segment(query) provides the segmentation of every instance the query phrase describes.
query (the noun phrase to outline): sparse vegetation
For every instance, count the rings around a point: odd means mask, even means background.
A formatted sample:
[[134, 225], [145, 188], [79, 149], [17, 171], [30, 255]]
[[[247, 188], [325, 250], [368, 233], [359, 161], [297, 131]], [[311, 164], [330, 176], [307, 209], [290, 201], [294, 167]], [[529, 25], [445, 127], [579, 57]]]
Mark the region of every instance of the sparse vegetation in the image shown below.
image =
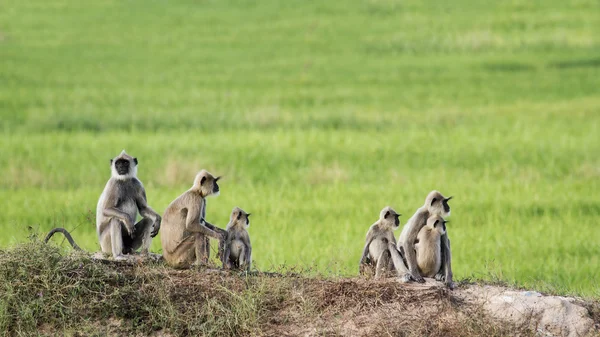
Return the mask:
[[460, 302], [448, 291], [443, 288], [411, 290], [392, 280], [379, 282], [368, 281], [360, 278], [344, 279], [308, 277], [301, 273], [274, 273], [234, 274], [215, 269], [175, 270], [165, 267], [160, 263], [141, 264], [134, 266], [94, 261], [84, 254], [65, 254], [57, 247], [33, 241], [0, 252], [0, 330], [5, 336], [22, 335], [54, 335], [89, 336], [121, 335], [154, 336], [269, 336], [314, 334], [319, 335], [361, 335], [367, 333], [373, 336], [484, 336], [533, 335], [527, 328], [505, 325], [492, 321], [477, 307]]

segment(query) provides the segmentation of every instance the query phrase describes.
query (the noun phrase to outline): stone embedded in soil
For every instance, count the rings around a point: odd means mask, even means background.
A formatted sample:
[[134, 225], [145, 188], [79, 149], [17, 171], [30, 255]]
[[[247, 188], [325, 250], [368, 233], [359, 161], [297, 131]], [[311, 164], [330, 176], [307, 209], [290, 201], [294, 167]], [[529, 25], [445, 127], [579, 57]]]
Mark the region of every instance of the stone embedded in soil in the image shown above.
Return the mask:
[[490, 316], [496, 319], [509, 322], [518, 326], [526, 325], [533, 329], [542, 336], [586, 336], [593, 333], [594, 322], [591, 318], [587, 309], [582, 306], [579, 300], [570, 297], [554, 296], [546, 296], [534, 291], [519, 291], [496, 286], [481, 286], [475, 285], [460, 289], [453, 294], [467, 301], [481, 303]]

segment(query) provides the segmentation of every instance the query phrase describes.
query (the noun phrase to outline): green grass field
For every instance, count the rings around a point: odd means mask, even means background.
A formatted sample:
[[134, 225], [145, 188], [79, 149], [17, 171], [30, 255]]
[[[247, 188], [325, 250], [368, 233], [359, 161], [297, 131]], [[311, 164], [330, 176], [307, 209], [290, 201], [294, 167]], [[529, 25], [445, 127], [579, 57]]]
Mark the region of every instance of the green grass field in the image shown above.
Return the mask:
[[[412, 1], [373, 0], [353, 1], [156, 1], [4, 0], [0, 5], [0, 246], [7, 247], [27, 240], [30, 225], [39, 234], [57, 226], [67, 227], [85, 250], [99, 251], [94, 224], [95, 204], [110, 174], [108, 161], [123, 149], [140, 160], [138, 177], [145, 183], [150, 205], [161, 214], [169, 203], [190, 186], [197, 171], [203, 168], [223, 177], [220, 197], [209, 200], [207, 220], [224, 227], [234, 205], [254, 214], [250, 230], [257, 267], [264, 269], [281, 265], [315, 266], [324, 274], [355, 275], [366, 232], [384, 206], [391, 205], [402, 214], [404, 224], [433, 188], [454, 196], [449, 232], [452, 242], [455, 278], [498, 279], [544, 290], [600, 297], [600, 5], [597, 1]], [[160, 240], [154, 240], [153, 251], [160, 252]]]

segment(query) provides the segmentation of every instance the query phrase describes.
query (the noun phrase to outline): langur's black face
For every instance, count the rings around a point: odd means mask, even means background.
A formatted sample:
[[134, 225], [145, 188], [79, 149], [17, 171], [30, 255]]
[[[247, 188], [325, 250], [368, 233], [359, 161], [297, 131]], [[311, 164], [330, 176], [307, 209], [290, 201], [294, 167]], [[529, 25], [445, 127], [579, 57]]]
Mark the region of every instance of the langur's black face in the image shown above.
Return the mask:
[[217, 183], [220, 178], [221, 177], [216, 177], [213, 184], [213, 193], [217, 194], [220, 190], [218, 183]]
[[110, 160], [111, 166], [111, 177], [118, 179], [125, 179], [135, 177], [137, 172], [137, 166], [138, 162], [137, 158], [132, 157], [128, 155], [123, 151], [122, 153], [113, 159]]
[[246, 227], [249, 227], [250, 223], [249, 216], [252, 214], [248, 213], [244, 214], [244, 212], [240, 210], [238, 214], [237, 215], [237, 221], [244, 221]]
[[[201, 176], [200, 183], [200, 188], [204, 197], [213, 196], [219, 196], [220, 190], [218, 183], [217, 183], [220, 177], [214, 177], [207, 172], [203, 175], [198, 175], [197, 178]], [[197, 182], [195, 180], [195, 185]]]
[[436, 221], [436, 227], [440, 228], [441, 229], [441, 233], [442, 235], [446, 233], [446, 221], [444, 220], [440, 220], [442, 221]]
[[122, 158], [118, 159], [117, 159], [114, 165], [116, 170], [119, 175], [125, 175], [129, 173], [130, 169], [130, 161]]
[[385, 219], [389, 221], [393, 220], [394, 225], [394, 228], [398, 228], [400, 224], [399, 216], [402, 215], [394, 212], [387, 211], [384, 216], [384, 220]]
[[449, 213], [450, 211], [450, 207], [448, 203], [449, 200], [453, 198], [452, 197], [448, 197], [450, 198], [443, 199], [442, 203], [444, 210], [444, 212]]
[[441, 232], [439, 233], [443, 235], [446, 233], [446, 225], [447, 221], [442, 219], [441, 216], [439, 219], [434, 221], [433, 227], [439, 229], [437, 230]]

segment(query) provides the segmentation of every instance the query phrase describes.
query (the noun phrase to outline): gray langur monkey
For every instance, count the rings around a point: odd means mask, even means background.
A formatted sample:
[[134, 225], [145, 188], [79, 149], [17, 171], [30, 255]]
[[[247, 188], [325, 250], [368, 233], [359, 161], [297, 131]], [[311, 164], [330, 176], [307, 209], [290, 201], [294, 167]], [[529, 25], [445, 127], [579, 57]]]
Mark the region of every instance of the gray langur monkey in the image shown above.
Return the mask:
[[208, 242], [208, 237], [220, 240], [219, 249], [219, 256], [222, 255], [223, 244], [227, 234], [226, 231], [207, 222], [205, 218], [206, 208], [206, 197], [219, 195], [220, 189], [217, 183], [220, 177], [215, 177], [206, 170], [202, 170], [196, 176], [192, 187], [172, 202], [165, 210], [161, 232], [161, 242], [163, 250], [163, 257], [167, 263], [176, 268], [186, 268], [192, 265], [202, 265], [207, 263], [209, 259], [210, 249]]
[[[424, 205], [418, 209], [405, 225], [398, 240], [398, 249], [405, 258], [412, 279], [421, 283], [426, 282], [419, 273], [415, 248], [415, 244], [419, 233], [426, 224], [428, 219], [433, 215], [438, 215], [442, 217], [449, 216], [451, 211], [448, 202], [452, 197], [445, 198], [440, 192], [434, 190], [430, 192], [426, 198]], [[442, 264], [441, 268], [435, 276], [436, 280], [444, 282], [448, 287], [453, 288], [451, 263], [450, 242], [446, 233], [441, 236], [441, 244]]]
[[[111, 253], [115, 260], [126, 259], [123, 255], [132, 253], [141, 247], [142, 253], [147, 255], [151, 242], [151, 238], [155, 237], [160, 229], [161, 217], [148, 206], [144, 187], [137, 177], [137, 171], [138, 159], [130, 156], [123, 150], [118, 156], [110, 160], [111, 166], [111, 177], [108, 181], [98, 201], [96, 215], [96, 229], [101, 248], [103, 253]], [[135, 223], [138, 211], [142, 217], [141, 221]]]
[[433, 215], [427, 219], [427, 224], [420, 231], [417, 238], [418, 241], [415, 246], [418, 268], [420, 275], [424, 277], [435, 277], [441, 269], [442, 263], [442, 259], [441, 240], [442, 236], [446, 234], [446, 223], [448, 222], [438, 215]]
[[396, 247], [396, 241], [392, 232], [399, 228], [400, 223], [399, 218], [400, 214], [395, 211], [391, 207], [387, 206], [381, 210], [379, 220], [370, 227], [366, 237], [366, 241], [359, 265], [359, 270], [362, 272], [365, 267], [374, 265], [376, 269], [375, 278], [379, 278], [391, 272], [395, 271], [397, 276], [404, 282], [409, 281], [409, 273]]
[[251, 259], [252, 249], [249, 234], [247, 230], [250, 225], [249, 217], [251, 214], [246, 212], [239, 207], [235, 207], [232, 211], [229, 222], [227, 226], [227, 237], [224, 246], [224, 252], [222, 255], [222, 259], [223, 267], [227, 269], [243, 269], [249, 272], [251, 267]]

